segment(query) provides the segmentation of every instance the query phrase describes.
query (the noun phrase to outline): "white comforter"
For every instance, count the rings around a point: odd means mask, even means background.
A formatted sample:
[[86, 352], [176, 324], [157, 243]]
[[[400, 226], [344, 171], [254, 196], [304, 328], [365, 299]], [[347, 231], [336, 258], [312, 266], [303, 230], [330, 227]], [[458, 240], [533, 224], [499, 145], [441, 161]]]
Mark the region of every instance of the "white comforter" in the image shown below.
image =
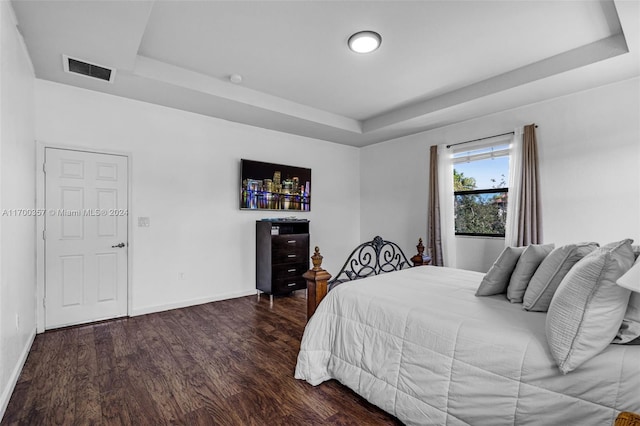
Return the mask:
[[612, 425], [619, 410], [640, 412], [640, 345], [610, 345], [604, 352], [567, 375], [560, 374], [548, 350], [545, 335], [545, 313], [525, 312], [520, 304], [511, 304], [503, 296], [474, 297], [483, 273], [436, 267], [417, 267], [339, 285], [327, 295], [305, 328], [294, 376], [315, 385], [334, 378], [409, 425]]

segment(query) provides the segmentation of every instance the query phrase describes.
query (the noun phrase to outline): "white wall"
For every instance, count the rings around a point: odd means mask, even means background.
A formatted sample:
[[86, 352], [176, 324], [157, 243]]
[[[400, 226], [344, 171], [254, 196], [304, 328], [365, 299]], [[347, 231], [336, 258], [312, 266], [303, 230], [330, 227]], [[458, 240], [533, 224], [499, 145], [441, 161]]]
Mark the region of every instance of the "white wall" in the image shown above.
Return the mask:
[[382, 143], [362, 148], [360, 154], [361, 184], [361, 235], [363, 241], [371, 240], [376, 235], [397, 243], [409, 258], [417, 253], [416, 248], [419, 238], [426, 239], [426, 218], [428, 191], [429, 145], [424, 142], [424, 137], [406, 137], [390, 143]]
[[0, 167], [0, 209], [3, 213], [0, 222], [0, 419], [4, 412], [35, 335], [36, 323], [35, 293], [36, 289], [35, 268], [35, 218], [27, 216], [13, 216], [11, 210], [16, 209], [35, 209], [35, 154], [34, 131], [34, 73], [23, 42], [15, 26], [15, 18], [9, 2], [0, 1]]
[[[640, 241], [640, 84], [640, 78], [630, 80], [492, 115], [363, 148], [361, 154], [361, 216], [362, 236], [383, 232], [386, 238], [395, 240], [404, 248], [412, 248], [417, 237], [426, 235], [426, 222], [429, 146], [444, 143], [453, 143], [506, 132], [531, 123], [539, 124], [537, 131], [540, 165], [544, 229], [544, 241], [558, 245], [587, 240], [605, 243], [627, 237]], [[458, 238], [457, 261], [460, 268], [487, 271], [502, 247], [500, 240]]]
[[482, 238], [466, 236], [455, 237], [456, 251], [456, 261], [459, 268], [482, 272], [486, 272], [504, 248], [505, 244], [504, 238]]
[[[351, 248], [359, 243], [359, 149], [263, 129], [36, 79], [36, 139], [42, 143], [131, 153], [133, 161], [131, 180], [133, 205], [129, 206], [134, 225], [129, 239], [132, 253], [132, 314], [145, 313], [167, 308], [255, 293], [255, 220], [266, 217], [291, 216], [290, 212], [259, 212], [239, 210], [239, 161], [244, 158], [312, 168], [312, 212], [294, 214], [310, 220], [311, 246], [319, 245], [325, 258], [325, 268], [335, 271]], [[150, 228], [136, 227], [139, 216], [150, 217]], [[185, 273], [185, 280], [177, 280], [180, 272]]]

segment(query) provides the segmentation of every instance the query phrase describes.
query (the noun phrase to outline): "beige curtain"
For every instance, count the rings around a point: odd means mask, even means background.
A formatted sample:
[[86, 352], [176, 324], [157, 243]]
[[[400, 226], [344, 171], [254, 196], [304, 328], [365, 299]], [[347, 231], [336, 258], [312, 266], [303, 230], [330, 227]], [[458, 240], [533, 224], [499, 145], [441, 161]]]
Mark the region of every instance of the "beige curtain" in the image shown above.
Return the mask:
[[430, 153], [429, 182], [428, 209], [427, 251], [432, 258], [431, 264], [437, 266], [444, 266], [442, 251], [441, 235], [440, 210], [438, 176], [438, 146], [430, 146]]
[[539, 180], [537, 144], [535, 130], [535, 123], [524, 127], [522, 148], [521, 181], [521, 190], [519, 204], [517, 246], [525, 246], [531, 244], [542, 244], [542, 228]]

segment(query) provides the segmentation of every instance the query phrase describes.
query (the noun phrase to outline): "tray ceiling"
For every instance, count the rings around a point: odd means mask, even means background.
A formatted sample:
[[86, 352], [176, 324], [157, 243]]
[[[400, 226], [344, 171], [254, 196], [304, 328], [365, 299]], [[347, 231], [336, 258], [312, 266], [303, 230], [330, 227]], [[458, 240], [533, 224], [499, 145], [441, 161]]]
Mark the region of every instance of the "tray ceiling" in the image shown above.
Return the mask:
[[[172, 107], [242, 123], [355, 146], [363, 146], [610, 83], [640, 75], [639, 45], [640, 3], [636, 1], [390, 1], [50, 1], [19, 0], [12, 3], [38, 78]], [[112, 84], [63, 72], [62, 54], [118, 70]], [[350, 35], [361, 30], [374, 30], [382, 35], [382, 46], [372, 54], [353, 54], [345, 45]], [[230, 75], [242, 75], [242, 84], [231, 83]]]

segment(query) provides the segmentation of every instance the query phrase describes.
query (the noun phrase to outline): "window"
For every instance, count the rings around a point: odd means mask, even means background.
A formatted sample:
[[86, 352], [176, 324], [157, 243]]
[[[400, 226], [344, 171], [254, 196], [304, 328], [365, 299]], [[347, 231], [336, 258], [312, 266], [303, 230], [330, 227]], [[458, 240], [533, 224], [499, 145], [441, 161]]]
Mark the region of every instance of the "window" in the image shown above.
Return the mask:
[[504, 237], [505, 233], [507, 213], [509, 170], [509, 145], [503, 142], [498, 145], [475, 147], [470, 150], [462, 152], [454, 152], [453, 158], [454, 202], [455, 235]]

